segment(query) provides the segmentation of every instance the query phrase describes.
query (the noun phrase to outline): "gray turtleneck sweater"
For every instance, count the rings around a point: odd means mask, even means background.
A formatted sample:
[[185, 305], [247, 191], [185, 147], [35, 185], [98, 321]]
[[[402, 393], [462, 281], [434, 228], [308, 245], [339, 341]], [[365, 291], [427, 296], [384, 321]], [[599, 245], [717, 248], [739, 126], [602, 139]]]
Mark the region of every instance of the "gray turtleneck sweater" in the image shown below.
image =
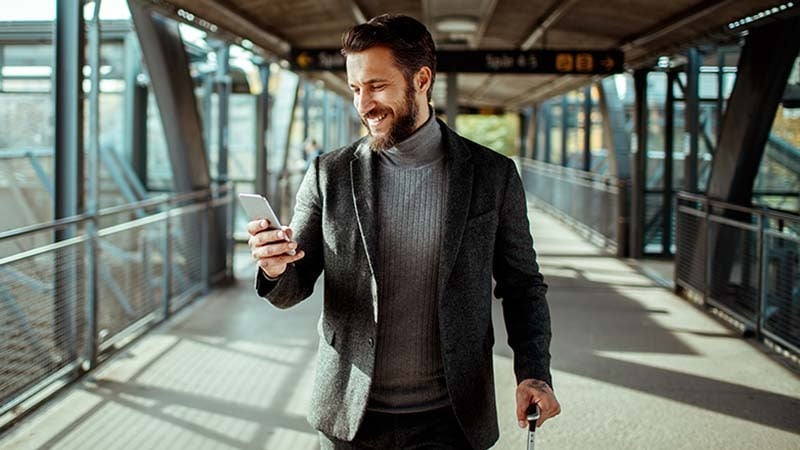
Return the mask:
[[425, 411], [450, 404], [443, 369], [438, 322], [437, 291], [447, 184], [447, 177], [441, 131], [432, 114], [430, 119], [410, 137], [379, 154], [378, 175], [378, 287], [379, 291], [377, 343], [375, 369], [368, 408], [372, 410], [401, 413]]

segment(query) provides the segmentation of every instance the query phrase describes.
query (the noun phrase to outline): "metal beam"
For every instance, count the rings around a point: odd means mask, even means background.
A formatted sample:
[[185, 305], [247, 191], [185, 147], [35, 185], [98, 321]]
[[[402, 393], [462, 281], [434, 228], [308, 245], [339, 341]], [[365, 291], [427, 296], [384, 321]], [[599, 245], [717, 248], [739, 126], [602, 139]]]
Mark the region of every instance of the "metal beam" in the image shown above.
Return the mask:
[[795, 18], [750, 31], [742, 50], [735, 84], [724, 115], [717, 151], [714, 156], [707, 192], [708, 197], [740, 205], [750, 205], [753, 186], [776, 111], [783, 94], [788, 77], [800, 47], [800, 41], [791, 37], [800, 26], [800, 19]]
[[488, 26], [494, 15], [498, 0], [488, 0], [484, 9], [480, 15], [481, 19], [478, 25], [478, 27], [470, 41], [470, 48], [478, 48]]
[[687, 52], [688, 61], [686, 65], [686, 89], [684, 94], [685, 106], [685, 132], [688, 139], [688, 152], [684, 162], [684, 183], [683, 188], [690, 192], [698, 192], [699, 123], [699, 69], [701, 62], [701, 58], [699, 52], [696, 48], [692, 48]]
[[217, 96], [217, 136], [218, 142], [217, 149], [218, 153], [217, 164], [217, 181], [223, 185], [228, 179], [229, 139], [229, 105], [232, 87], [232, 81], [230, 75], [230, 63], [229, 59], [230, 49], [230, 45], [221, 42], [216, 52], [217, 56], [217, 63], [215, 80]]
[[[216, 27], [221, 27], [238, 36], [243, 36], [267, 52], [282, 58], [288, 58], [291, 47], [288, 41], [275, 32], [267, 30], [265, 26], [256, 23], [224, 3], [216, 0], [170, 0], [171, 5], [192, 13], [195, 22], [199, 22], [198, 18], [203, 18], [204, 22], [212, 24]], [[130, 3], [143, 1], [141, 0], [128, 0]]]
[[665, 116], [664, 143], [664, 175], [662, 203], [663, 216], [662, 243], [662, 251], [664, 255], [671, 254], [672, 238], [672, 222], [674, 195], [673, 197], [674, 185], [673, 177], [674, 169], [674, 112], [675, 100], [674, 91], [675, 81], [678, 77], [676, 72], [671, 71], [667, 73], [667, 87], [664, 111]]
[[147, 117], [148, 91], [146, 86], [139, 83], [139, 77], [142, 72], [141, 61], [141, 52], [134, 32], [129, 32], [125, 39], [124, 47], [125, 69], [125, 116], [123, 145], [124, 149], [124, 158], [129, 161], [141, 185], [146, 188], [147, 184]]
[[255, 173], [256, 177], [255, 193], [256, 192], [268, 195], [268, 178], [267, 157], [268, 153], [267, 140], [267, 133], [269, 121], [270, 104], [268, 88], [270, 73], [269, 63], [263, 62], [259, 65], [259, 73], [262, 87], [262, 91], [258, 95], [256, 101], [256, 124], [255, 128], [256, 132], [256, 157], [255, 161], [256, 167]]
[[356, 0], [346, 0], [353, 17], [358, 24], [365, 23], [368, 19], [364, 13], [362, 8]]
[[560, 143], [561, 157], [561, 166], [566, 167], [568, 166], [568, 155], [567, 142], [569, 123], [568, 116], [569, 106], [567, 96], [568, 95], [564, 94], [561, 97], [561, 139]]
[[446, 108], [447, 124], [451, 129], [456, 130], [456, 119], [458, 111], [458, 91], [457, 86], [458, 74], [449, 72], [446, 75], [446, 85], [447, 89], [446, 96]]
[[608, 77], [598, 83], [599, 97], [599, 105], [604, 128], [605, 140], [608, 144], [608, 157], [611, 162], [609, 168], [611, 174], [621, 179], [629, 179], [631, 175], [631, 151], [630, 147], [631, 137], [629, 128], [626, 123], [624, 105], [618, 96], [614, 77]]
[[582, 169], [585, 171], [591, 171], [591, 131], [592, 123], [591, 119], [592, 109], [592, 100], [591, 96], [592, 86], [588, 84], [584, 89], [584, 102], [583, 106], [584, 128], [584, 137], [583, 148], [584, 152], [583, 157], [583, 165]]
[[[55, 81], [54, 86], [55, 112], [55, 220], [77, 215], [83, 209], [83, 121], [82, 70], [84, 63], [84, 24], [82, 6], [79, 2], [61, 0], [56, 2], [55, 37]], [[55, 320], [55, 335], [65, 361], [74, 361], [77, 357], [76, 303], [79, 297], [78, 286], [77, 257], [74, 246], [57, 252], [54, 269], [56, 292], [54, 299]], [[61, 241], [75, 236], [75, 225], [55, 231], [55, 240]]]
[[528, 50], [534, 46], [554, 24], [564, 16], [579, 0], [566, 0], [554, 2], [550, 9], [543, 15], [543, 19], [538, 22], [536, 26], [527, 38], [523, 42], [519, 47], [523, 50]]
[[198, 113], [193, 87], [193, 82], [189, 73], [189, 63], [182, 42], [177, 23], [151, 11], [135, 0], [129, 0], [130, 10], [161, 116], [172, 167], [175, 192], [186, 192], [209, 187], [208, 161], [204, 149], [203, 130]]
[[639, 258], [644, 254], [644, 245], [646, 205], [645, 197], [646, 181], [647, 140], [648, 134], [647, 126], [648, 122], [647, 87], [647, 70], [638, 70], [633, 73], [635, 89], [635, 123], [637, 147], [634, 155], [634, 165], [631, 180], [631, 190], [630, 257]]
[[694, 22], [699, 21], [712, 14], [727, 7], [732, 4], [737, 2], [737, 0], [706, 0], [700, 3], [683, 10], [661, 22], [633, 36], [623, 40], [617, 45], [626, 53], [637, 47], [643, 47], [652, 42], [678, 29], [685, 27]]

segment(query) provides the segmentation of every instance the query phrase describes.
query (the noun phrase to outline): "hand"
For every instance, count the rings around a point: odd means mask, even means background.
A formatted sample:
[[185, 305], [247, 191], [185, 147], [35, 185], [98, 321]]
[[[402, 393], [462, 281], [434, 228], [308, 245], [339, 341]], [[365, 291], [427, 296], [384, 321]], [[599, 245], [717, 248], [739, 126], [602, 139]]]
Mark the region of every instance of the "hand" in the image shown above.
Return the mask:
[[536, 404], [540, 411], [540, 417], [535, 424], [538, 429], [546, 420], [555, 416], [561, 412], [560, 405], [554, 394], [552, 388], [544, 381], [533, 379], [525, 379], [517, 387], [516, 391], [517, 417], [521, 428], [528, 426], [527, 418], [527, 409], [532, 404]]
[[304, 256], [304, 251], [298, 251], [293, 256], [288, 253], [297, 248], [297, 242], [291, 240], [292, 230], [285, 226], [280, 230], [268, 230], [269, 223], [266, 219], [248, 222], [247, 230], [250, 235], [248, 242], [252, 257], [256, 260], [257, 264], [266, 275], [271, 278], [277, 278], [285, 272], [287, 264], [297, 261]]

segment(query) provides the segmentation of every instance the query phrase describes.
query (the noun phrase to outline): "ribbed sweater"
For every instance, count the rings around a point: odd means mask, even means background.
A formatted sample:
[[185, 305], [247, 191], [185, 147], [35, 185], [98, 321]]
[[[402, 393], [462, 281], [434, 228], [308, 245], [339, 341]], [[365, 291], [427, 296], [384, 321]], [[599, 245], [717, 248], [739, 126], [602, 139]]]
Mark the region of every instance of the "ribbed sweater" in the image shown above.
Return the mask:
[[400, 413], [430, 410], [449, 404], [443, 369], [438, 322], [437, 291], [447, 188], [447, 176], [439, 126], [432, 117], [409, 138], [380, 154], [378, 168], [378, 326], [375, 369], [368, 408], [372, 410]]

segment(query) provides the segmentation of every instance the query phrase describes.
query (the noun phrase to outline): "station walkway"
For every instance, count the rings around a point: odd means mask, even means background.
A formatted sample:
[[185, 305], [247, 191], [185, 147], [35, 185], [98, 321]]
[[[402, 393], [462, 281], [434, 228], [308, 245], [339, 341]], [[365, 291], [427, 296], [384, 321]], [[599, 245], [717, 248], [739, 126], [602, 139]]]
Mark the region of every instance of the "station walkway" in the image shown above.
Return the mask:
[[[542, 211], [532, 208], [533, 231], [542, 269], [550, 288], [549, 298], [553, 319], [553, 379], [564, 412], [537, 432], [537, 449], [800, 449], [800, 383], [796, 372], [781, 364], [755, 344], [742, 339], [707, 314], [658, 285], [627, 262], [599, 251]], [[304, 419], [309, 403], [317, 340], [316, 325], [321, 303], [318, 295], [290, 311], [277, 310], [254, 296], [251, 283], [253, 266], [244, 248], [236, 257], [237, 286], [215, 290], [105, 363], [92, 376], [78, 382], [0, 438], [0, 449], [241, 449], [308, 450], [319, 448], [316, 435]], [[515, 427], [512, 366], [501, 323], [496, 322], [495, 366], [501, 438], [495, 449], [525, 449], [525, 432]]]

